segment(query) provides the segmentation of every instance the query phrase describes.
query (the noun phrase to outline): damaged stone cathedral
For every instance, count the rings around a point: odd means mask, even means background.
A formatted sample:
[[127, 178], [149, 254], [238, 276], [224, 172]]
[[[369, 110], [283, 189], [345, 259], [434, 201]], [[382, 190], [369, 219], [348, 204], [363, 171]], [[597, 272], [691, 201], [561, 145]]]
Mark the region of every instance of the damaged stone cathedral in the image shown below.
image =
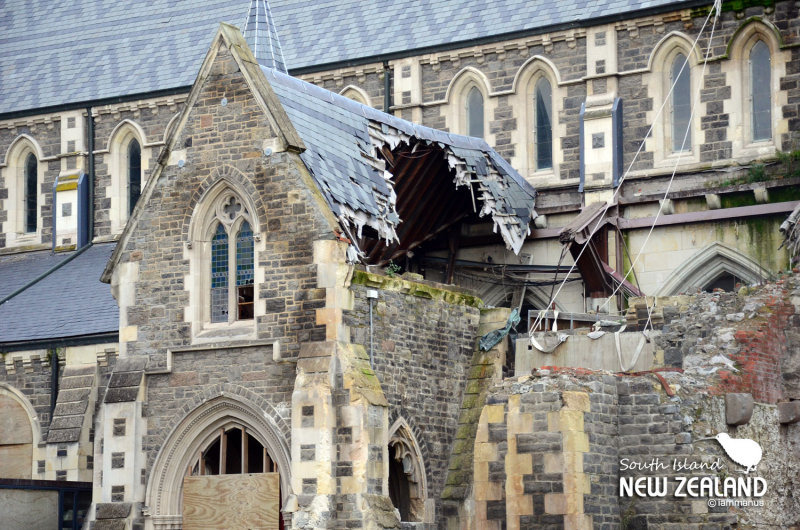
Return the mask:
[[[800, 243], [800, 1], [773, 1], [427, 2], [156, 1], [113, 4], [94, 0], [44, 5], [40, 2], [0, 2], [0, 529], [355, 528], [797, 528], [800, 522], [800, 277], [792, 274]], [[736, 452], [749, 439], [760, 452]]]

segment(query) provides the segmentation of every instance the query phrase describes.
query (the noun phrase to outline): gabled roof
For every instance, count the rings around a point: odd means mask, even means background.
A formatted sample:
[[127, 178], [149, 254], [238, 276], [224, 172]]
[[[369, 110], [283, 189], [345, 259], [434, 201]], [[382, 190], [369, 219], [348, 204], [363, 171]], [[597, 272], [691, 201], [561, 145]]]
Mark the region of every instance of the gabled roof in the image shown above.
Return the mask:
[[275, 130], [289, 150], [298, 152], [341, 227], [349, 232], [351, 227], [360, 237], [363, 226], [369, 226], [388, 242], [397, 241], [396, 227], [402, 221], [395, 208], [396, 194], [391, 173], [383, 170], [384, 162], [377, 155], [384, 146], [393, 149], [401, 143], [408, 145], [417, 141], [435, 147], [454, 176], [453, 188], [467, 186], [481, 207], [480, 215], [490, 215], [508, 247], [518, 253], [529, 231], [528, 224], [536, 215], [534, 208], [535, 190], [483, 140], [442, 132], [408, 122], [272, 69], [258, 66], [241, 33], [233, 26], [221, 23], [179, 121], [124, 230], [118, 246], [102, 275], [102, 281], [110, 282], [112, 272], [156, 186], [167, 156], [183, 127], [215, 59], [218, 47], [224, 43], [231, 52], [254, 96], [269, 117]]
[[[119, 325], [119, 310], [108, 286], [99, 281], [99, 277], [115, 245], [110, 243], [94, 245], [64, 265], [0, 306], [0, 351], [27, 342], [68, 339], [102, 334], [117, 333]], [[4, 285], [8, 278], [11, 282], [20, 272], [20, 265], [30, 268], [29, 281], [34, 279], [34, 268], [39, 276], [47, 265], [55, 265], [70, 257], [71, 253], [52, 255], [48, 251], [11, 256], [0, 259], [0, 277]]]
[[[0, 17], [0, 114], [26, 110], [187, 88], [191, 85], [210, 41], [221, 21], [243, 27], [250, 0], [153, 0], [146, 2], [113, 2], [94, 0], [51, 2], [20, 0], [5, 0]], [[668, 10], [703, 3], [696, 1], [673, 2], [662, 0], [566, 0], [559, 2], [536, 0], [436, 0], [392, 1], [272, 0], [271, 7], [288, 66], [293, 69], [345, 62], [359, 62], [385, 54], [413, 55], [415, 50], [440, 46], [469, 46], [477, 39], [490, 40], [520, 33], [541, 31], [554, 26], [586, 26], [599, 17], [628, 17], [643, 9]]]
[[[397, 239], [397, 224], [410, 219], [401, 219], [396, 208], [395, 180], [402, 176], [383, 170], [384, 162], [378, 159], [383, 147], [393, 150], [400, 144], [434, 146], [447, 163], [442, 169], [453, 172], [454, 180], [447, 192], [454, 193], [459, 186], [473, 189], [482, 215], [489, 215], [509, 248], [517, 253], [529, 232], [528, 224], [536, 215], [534, 208], [535, 190], [499, 155], [484, 140], [453, 134], [422, 126], [400, 119], [314, 85], [264, 67], [264, 74], [278, 96], [296, 130], [306, 145], [306, 150], [300, 155], [328, 202], [334, 214], [344, 224], [351, 224], [360, 237], [362, 226], [370, 226], [384, 239], [390, 242]], [[421, 178], [434, 178], [433, 174], [422, 173]], [[443, 196], [438, 201], [448, 201]]]

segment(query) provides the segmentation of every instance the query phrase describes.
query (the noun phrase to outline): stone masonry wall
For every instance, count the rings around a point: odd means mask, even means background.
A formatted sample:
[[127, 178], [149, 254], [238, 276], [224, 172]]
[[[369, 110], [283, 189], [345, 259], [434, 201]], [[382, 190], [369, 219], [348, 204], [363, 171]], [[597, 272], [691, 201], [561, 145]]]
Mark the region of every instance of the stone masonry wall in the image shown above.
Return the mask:
[[680, 299], [684, 310], [680, 312], [666, 300], [660, 309], [665, 321], [661, 335], [656, 340], [664, 350], [666, 363], [694, 373], [708, 371], [703, 366], [710, 362], [711, 366], [709, 374], [714, 375], [712, 390], [720, 395], [729, 392], [748, 392], [758, 402], [774, 404], [786, 397], [797, 399], [797, 394], [784, 395], [784, 380], [792, 380], [797, 361], [796, 348], [790, 347], [790, 338], [797, 335], [797, 317], [793, 300], [800, 286], [794, 275], [760, 288], [742, 287], [738, 293], [698, 293], [688, 304], [684, 297]]
[[[230, 55], [222, 51], [176, 145], [185, 148], [186, 167], [169, 166], [165, 169], [121, 257], [121, 262], [136, 262], [139, 271], [134, 304], [121, 308], [129, 326], [137, 328], [135, 339], [127, 343], [128, 355], [149, 355], [151, 369], [166, 367], [166, 349], [190, 344], [193, 340], [191, 319], [195, 309], [190, 306], [190, 292], [196, 285], [186, 281], [189, 274], [200, 275], [202, 271], [192, 271], [185, 256], [191, 218], [205, 191], [224, 178], [250, 197], [257, 210], [250, 214], [257, 220], [260, 231], [256, 236], [256, 269], [266, 270], [264, 282], [257, 285], [255, 333], [258, 339], [280, 339], [282, 354], [287, 357], [296, 357], [301, 341], [324, 339], [324, 329], [316, 325], [315, 310], [324, 306], [324, 292], [316, 288], [315, 271], [312, 262], [312, 241], [333, 237], [308, 187], [304, 187], [299, 160], [291, 153], [275, 153], [268, 158], [263, 156], [262, 141], [275, 135], [264, 113], [255, 101]], [[223, 97], [227, 99], [227, 105], [219, 104]]]
[[[655, 300], [657, 320], [663, 331], [653, 339], [665, 350], [665, 361], [672, 366], [639, 373], [593, 372], [585, 369], [549, 367], [514, 380], [508, 379], [490, 391], [479, 420], [474, 455], [474, 493], [461, 510], [461, 517], [477, 527], [500, 528], [503, 520], [509, 529], [536, 525], [571, 528], [668, 528], [793, 527], [800, 524], [800, 505], [797, 496], [800, 437], [797, 401], [796, 382], [800, 280], [795, 274], [762, 286], [741, 288], [738, 293], [713, 292]], [[680, 480], [724, 481], [727, 477], [763, 480], [767, 488], [763, 495], [679, 492]], [[732, 439], [749, 439], [758, 443], [764, 452], [754, 471], [747, 473], [732, 458], [742, 458], [718, 433], [725, 433]], [[663, 488], [660, 493], [629, 493], [622, 489], [622, 481], [638, 481]], [[756, 505], [726, 504], [722, 501], [750, 502]], [[636, 323], [636, 300], [629, 317]]]
[[[14, 353], [6, 353], [11, 359], [2, 356], [5, 362], [0, 363], [0, 382], [16, 389], [24, 395], [36, 411], [38, 420], [42, 433], [42, 439], [46, 440], [47, 432], [50, 424], [51, 382], [51, 368], [47, 352], [43, 350], [40, 355], [33, 358], [29, 357], [24, 364], [22, 359], [14, 361]], [[11, 360], [11, 371], [8, 363]]]
[[[140, 126], [144, 134], [146, 143], [142, 147], [142, 178], [145, 183], [149, 178], [156, 163], [159, 153], [163, 147], [168, 124], [182, 109], [183, 103], [162, 101], [158, 104], [154, 103], [148, 107], [112, 112], [104, 112], [95, 117], [95, 149], [101, 152], [95, 156], [95, 237], [111, 236], [111, 198], [110, 200], [112, 173], [118, 169], [111, 167], [111, 155], [108, 149], [112, 136], [121, 122], [128, 120]], [[148, 169], [144, 162], [149, 156], [151, 163]], [[122, 204], [121, 208], [127, 208], [127, 204]]]
[[429, 499], [436, 499], [436, 521], [440, 520], [439, 501], [447, 474], [448, 460], [454, 441], [461, 403], [474, 347], [479, 317], [476, 301], [472, 296], [449, 291], [429, 282], [410, 281], [357, 272], [351, 288], [354, 295], [354, 309], [346, 314], [345, 323], [350, 326], [352, 341], [370, 351], [369, 306], [366, 297], [366, 289], [378, 289], [378, 298], [373, 304], [373, 355], [374, 369], [389, 405], [389, 427], [399, 418], [405, 420], [416, 436], [426, 473]]
[[[708, 14], [708, 6], [621, 21], [611, 25], [552, 32], [507, 41], [432, 53], [413, 58], [415, 72], [420, 71], [413, 81], [420, 94], [414, 101], [410, 101], [407, 83], [392, 99], [398, 114], [436, 128], [454, 130], [447, 115], [460, 111], [449, 106], [463, 106], [463, 102], [448, 92], [455, 77], [466, 68], [477, 70], [486, 81], [488, 94], [485, 130], [491, 145], [524, 175], [528, 173], [528, 162], [518, 158], [522, 151], [519, 138], [526, 137], [512, 132], [532, 130], [532, 114], [512, 101], [525, 87], [513, 85], [522, 65], [535, 56], [544, 57], [557, 71], [560, 83], [554, 88], [560, 110], [552, 122], [565, 127], [559, 141], [554, 139], [554, 149], [561, 149], [564, 157], [555, 180], [576, 179], [579, 175], [578, 155], [579, 109], [587, 95], [613, 94], [623, 99], [624, 156], [623, 167], [628, 168], [647, 133], [661, 103], [651, 91], [652, 77], [663, 74], [664, 65], [650, 63], [652, 54], [659, 42], [673, 32], [685, 35], [691, 43], [698, 35]], [[793, 47], [798, 38], [798, 7], [794, 1], [750, 3], [723, 3], [723, 12], [716, 23], [709, 62], [700, 80], [701, 66], [693, 67], [692, 74], [700, 93], [695, 102], [698, 129], [692, 133], [699, 165], [728, 160], [738, 156], [733, 145], [744, 133], [734, 129], [742, 111], [734, 97], [735, 70], [746, 66], [732, 65], [727, 46], [743, 24], [759, 20], [776, 27], [782, 40], [780, 54], [788, 60], [785, 74], [778, 80], [781, 103], [774, 120], [787, 120], [774, 130], [783, 151], [797, 149], [800, 114], [800, 51]], [[346, 84], [355, 84], [372, 95], [377, 90], [371, 75], [356, 75], [356, 69], [346, 69], [310, 74], [305, 78], [327, 88], [340, 89]], [[595, 39], [597, 34], [614, 33], [616, 58], [604, 57], [598, 61]], [[655, 144], [651, 141], [639, 155], [631, 170], [666, 170], [656, 168]], [[707, 48], [711, 25], [710, 21], [698, 43], [700, 64]], [[400, 75], [409, 59], [392, 62], [395, 75]], [[664, 129], [662, 119], [655, 128]]]
[[[0, 164], [7, 164], [11, 161], [5, 159], [9, 148], [14, 140], [21, 135], [26, 135], [35, 139], [42, 151], [43, 156], [46, 160], [39, 160], [39, 169], [44, 168], [44, 174], [40, 189], [44, 199], [40, 207], [42, 219], [41, 236], [36, 243], [49, 244], [52, 237], [52, 196], [53, 184], [61, 169], [61, 162], [58, 156], [61, 152], [61, 119], [54, 120], [39, 120], [27, 124], [4, 128], [0, 128]], [[6, 247], [6, 233], [9, 228], [9, 191], [13, 183], [8, 165], [0, 171], [0, 250]]]
[[[800, 445], [800, 428], [795, 424], [780, 427], [776, 407], [756, 405], [751, 421], [737, 428], [726, 424], [725, 399], [700, 388], [697, 380], [677, 372], [662, 372], [670, 393], [654, 375], [626, 376], [575, 369], [537, 370], [533, 375], [506, 381], [491, 392], [479, 420], [474, 463], [475, 483], [472, 515], [462, 515], [470, 528], [601, 528], [729, 528], [738, 524], [746, 526], [775, 525], [791, 526], [799, 523], [796, 498], [792, 492], [798, 482], [796, 454]], [[742, 507], [709, 504], [717, 495], [682, 495], [675, 489], [681, 477], [708, 477], [720, 479], [743, 476], [717, 440], [705, 440], [719, 432], [728, 433], [733, 438], [751, 438], [761, 445], [764, 456], [756, 471], [747, 475], [761, 477], [767, 482], [767, 494], [749, 500], [763, 500], [764, 506]], [[621, 480], [662, 479], [667, 488], [659, 495], [630, 495], [621, 489]], [[715, 464], [711, 469], [686, 469], [681, 467]]]
[[171, 374], [147, 375], [148, 401], [143, 411], [148, 423], [148, 433], [143, 444], [146, 454], [148, 475], [157, 454], [170, 432], [184, 416], [211, 398], [226, 393], [240, 396], [258, 404], [275, 422], [281, 430], [280, 435], [284, 437], [288, 447], [290, 436], [291, 393], [294, 387], [295, 367], [294, 362], [274, 362], [270, 345], [248, 347], [201, 350], [174, 354]]
[[[10, 144], [22, 135], [30, 136], [42, 149], [43, 160], [39, 160], [39, 164], [44, 166], [44, 177], [40, 190], [44, 198], [41, 207], [42, 224], [41, 235], [37, 243], [50, 245], [52, 236], [52, 201], [53, 183], [62, 170], [81, 168], [88, 172], [86, 119], [84, 110], [77, 117], [74, 112], [67, 112], [69, 116], [56, 114], [8, 123], [0, 127], [0, 164], [7, 164], [5, 157]], [[143, 160], [149, 156], [153, 166], [162, 147], [167, 126], [171, 119], [181, 110], [183, 97], [177, 97], [93, 108], [95, 133], [95, 237], [107, 237], [111, 235], [110, 214], [111, 200], [105, 196], [110, 193], [111, 172], [117, 170], [110, 167], [109, 142], [113, 133], [125, 119], [138, 125], [145, 134], [142, 156]], [[0, 250], [6, 246], [6, 231], [10, 205], [8, 203], [10, 182], [7, 170], [3, 170], [0, 179]], [[80, 131], [80, 140], [62, 143], [62, 123], [66, 120]], [[143, 169], [143, 179], [149, 178], [150, 171]]]

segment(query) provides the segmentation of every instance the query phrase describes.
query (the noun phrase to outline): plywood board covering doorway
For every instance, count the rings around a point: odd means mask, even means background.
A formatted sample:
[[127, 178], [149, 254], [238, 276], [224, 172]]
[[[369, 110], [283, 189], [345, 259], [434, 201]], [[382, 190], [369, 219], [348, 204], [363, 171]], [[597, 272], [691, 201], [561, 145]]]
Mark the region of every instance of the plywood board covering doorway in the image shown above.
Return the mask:
[[279, 473], [260, 473], [205, 476], [188, 476], [184, 478], [183, 511], [183, 530], [228, 529], [263, 529], [274, 530], [279, 528]]

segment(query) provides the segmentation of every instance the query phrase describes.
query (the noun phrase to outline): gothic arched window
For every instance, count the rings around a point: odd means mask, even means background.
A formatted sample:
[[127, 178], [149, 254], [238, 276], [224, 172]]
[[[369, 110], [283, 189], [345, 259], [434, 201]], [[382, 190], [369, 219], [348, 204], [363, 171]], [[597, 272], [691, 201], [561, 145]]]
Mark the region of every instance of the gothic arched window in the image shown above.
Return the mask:
[[210, 322], [232, 322], [238, 320], [252, 320], [254, 316], [254, 245], [253, 232], [246, 211], [238, 198], [232, 195], [227, 195], [216, 209], [211, 240], [210, 281], [211, 290], [210, 301]]
[[141, 193], [141, 147], [139, 143], [136, 139], [132, 139], [128, 145], [127, 154], [127, 171], [128, 195], [128, 216], [132, 213]]
[[467, 135], [480, 138], [484, 138], [484, 99], [482, 93], [477, 87], [473, 86], [467, 93], [466, 104], [467, 130]]
[[692, 143], [690, 124], [691, 118], [691, 89], [690, 66], [684, 54], [678, 52], [672, 60], [670, 80], [672, 88], [671, 108], [672, 120], [672, 152], [690, 151]]
[[536, 83], [534, 91], [534, 134], [536, 170], [551, 169], [553, 166], [552, 143], [552, 88], [550, 82], [545, 77], [541, 77]]
[[752, 139], [754, 141], [770, 140], [772, 136], [771, 101], [771, 59], [769, 47], [762, 40], [758, 40], [750, 50], [749, 59], [750, 80]]
[[24, 178], [24, 184], [25, 188], [24, 195], [24, 206], [25, 232], [28, 233], [36, 232], [38, 221], [38, 161], [33, 153], [29, 153], [25, 161]]

